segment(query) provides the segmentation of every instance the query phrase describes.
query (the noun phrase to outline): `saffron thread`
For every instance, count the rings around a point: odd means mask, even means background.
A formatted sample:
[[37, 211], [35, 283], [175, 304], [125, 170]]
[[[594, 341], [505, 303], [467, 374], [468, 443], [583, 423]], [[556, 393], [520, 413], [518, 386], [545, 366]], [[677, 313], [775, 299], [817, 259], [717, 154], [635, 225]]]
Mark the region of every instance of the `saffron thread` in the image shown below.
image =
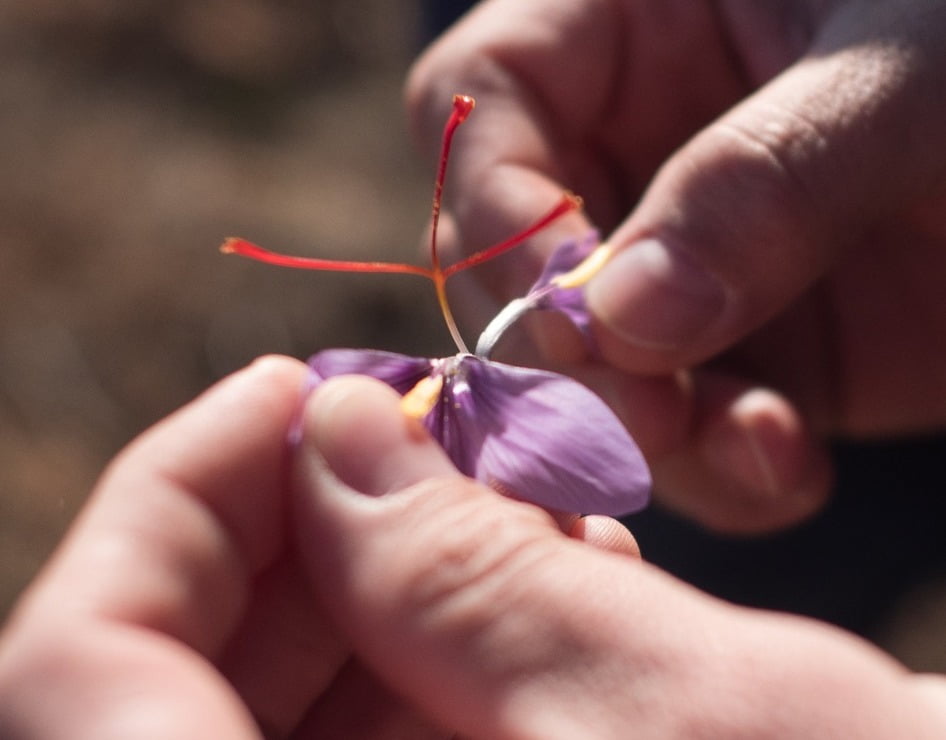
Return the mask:
[[349, 261], [295, 256], [274, 252], [241, 238], [231, 237], [226, 239], [219, 249], [223, 253], [239, 255], [259, 262], [298, 269], [368, 273], [391, 273], [420, 275], [433, 281], [441, 312], [452, 339], [461, 353], [469, 353], [452, 313], [446, 291], [446, 281], [454, 274], [494, 259], [519, 245], [563, 215], [582, 208], [581, 198], [571, 193], [564, 193], [560, 201], [547, 213], [530, 226], [507, 240], [479, 251], [445, 268], [441, 266], [437, 241], [444, 186], [451, 147], [456, 131], [474, 109], [475, 101], [470, 95], [454, 95], [453, 108], [443, 130], [441, 149], [435, 181], [432, 208], [430, 240], [430, 267], [401, 263]]

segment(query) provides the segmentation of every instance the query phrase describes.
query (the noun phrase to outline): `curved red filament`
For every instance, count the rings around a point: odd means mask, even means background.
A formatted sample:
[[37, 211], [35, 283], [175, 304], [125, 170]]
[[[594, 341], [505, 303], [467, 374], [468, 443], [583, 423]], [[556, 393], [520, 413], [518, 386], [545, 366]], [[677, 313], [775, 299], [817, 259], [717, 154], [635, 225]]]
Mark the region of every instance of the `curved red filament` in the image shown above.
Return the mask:
[[474, 98], [466, 95], [454, 95], [453, 108], [443, 130], [442, 143], [433, 195], [430, 244], [431, 266], [426, 267], [402, 263], [348, 261], [293, 256], [273, 252], [240, 238], [228, 238], [220, 248], [222, 252], [236, 254], [261, 262], [293, 268], [328, 271], [416, 274], [433, 281], [445, 322], [460, 352], [468, 352], [454, 320], [447, 300], [445, 285], [447, 279], [458, 272], [491, 260], [519, 245], [558, 218], [581, 207], [581, 198], [570, 193], [565, 193], [557, 205], [532, 225], [507, 240], [477, 252], [445, 268], [441, 267], [437, 246], [437, 234], [442, 203], [442, 197], [451, 145], [457, 128], [465, 121], [475, 106]]

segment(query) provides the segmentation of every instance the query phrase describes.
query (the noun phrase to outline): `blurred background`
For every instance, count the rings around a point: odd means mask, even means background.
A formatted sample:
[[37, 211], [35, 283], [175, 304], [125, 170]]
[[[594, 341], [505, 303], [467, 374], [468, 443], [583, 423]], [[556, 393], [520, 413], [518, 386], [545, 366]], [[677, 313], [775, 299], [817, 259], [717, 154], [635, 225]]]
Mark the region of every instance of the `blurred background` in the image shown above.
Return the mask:
[[225, 236], [240, 235], [277, 250], [330, 257], [419, 261], [421, 239], [429, 214], [433, 175], [415, 154], [407, 136], [400, 96], [405, 71], [427, 34], [414, 0], [142, 0], [84, 0], [68, 3], [25, 0], [0, 4], [0, 461], [0, 615], [48, 554], [110, 457], [131, 437], [224, 375], [266, 351], [305, 357], [325, 346], [372, 346], [422, 354], [447, 352], [449, 338], [441, 327], [429, 283], [410, 276], [353, 276], [282, 270], [217, 253]]
[[[238, 235], [279, 251], [338, 258], [416, 261], [429, 212], [433, 170], [420, 162], [406, 132], [400, 97], [404, 74], [426, 39], [460, 11], [465, 2], [406, 0], [74, 0], [14, 0], [0, 6], [0, 586], [0, 620], [53, 548], [109, 458], [139, 431], [190, 399], [218, 378], [266, 352], [281, 352], [303, 358], [327, 346], [366, 346], [434, 356], [452, 351], [426, 282], [409, 276], [329, 275], [273, 268], [217, 253], [225, 236]], [[826, 513], [805, 527], [765, 540], [722, 540], [654, 509], [630, 521], [649, 558], [705, 589], [743, 603], [794, 611], [829, 620], [873, 638], [919, 669], [946, 670], [945, 443], [943, 437], [885, 444], [837, 445], [838, 494]]]

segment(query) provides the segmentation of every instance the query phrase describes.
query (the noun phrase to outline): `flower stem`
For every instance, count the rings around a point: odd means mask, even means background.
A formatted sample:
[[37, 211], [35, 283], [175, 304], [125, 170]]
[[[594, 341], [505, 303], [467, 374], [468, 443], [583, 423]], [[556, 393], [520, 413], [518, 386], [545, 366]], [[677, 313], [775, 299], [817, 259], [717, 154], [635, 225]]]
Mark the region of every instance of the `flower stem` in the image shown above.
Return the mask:
[[489, 323], [479, 337], [474, 355], [488, 360], [496, 345], [505, 332], [525, 314], [535, 306], [535, 301], [529, 296], [515, 299], [508, 303]]

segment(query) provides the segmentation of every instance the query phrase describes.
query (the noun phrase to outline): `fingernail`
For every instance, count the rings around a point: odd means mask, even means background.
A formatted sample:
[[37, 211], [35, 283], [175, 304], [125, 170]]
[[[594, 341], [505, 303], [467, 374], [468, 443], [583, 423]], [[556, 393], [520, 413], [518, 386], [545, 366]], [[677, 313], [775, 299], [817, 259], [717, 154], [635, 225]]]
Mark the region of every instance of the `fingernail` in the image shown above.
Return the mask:
[[647, 239], [636, 243], [616, 254], [589, 284], [585, 295], [589, 308], [613, 332], [628, 343], [653, 349], [678, 349], [691, 344], [701, 336], [722, 312], [726, 298], [722, 284], [686, 253], [669, 247], [659, 240]]
[[343, 377], [326, 381], [307, 399], [303, 415], [303, 445], [320, 456], [337, 477], [353, 490], [376, 496], [369, 473], [377, 453], [375, 448], [384, 448], [396, 442], [399, 429], [389, 421], [388, 407], [397, 402], [391, 391], [377, 386], [372, 382], [366, 383], [360, 378]]
[[303, 444], [316, 452], [339, 479], [352, 489], [370, 496], [377, 496], [406, 487], [426, 478], [457, 473], [438, 445], [426, 432], [417, 420], [404, 416], [400, 406], [400, 396], [378, 381], [362, 377], [348, 376], [326, 381], [308, 401], [304, 414]]

